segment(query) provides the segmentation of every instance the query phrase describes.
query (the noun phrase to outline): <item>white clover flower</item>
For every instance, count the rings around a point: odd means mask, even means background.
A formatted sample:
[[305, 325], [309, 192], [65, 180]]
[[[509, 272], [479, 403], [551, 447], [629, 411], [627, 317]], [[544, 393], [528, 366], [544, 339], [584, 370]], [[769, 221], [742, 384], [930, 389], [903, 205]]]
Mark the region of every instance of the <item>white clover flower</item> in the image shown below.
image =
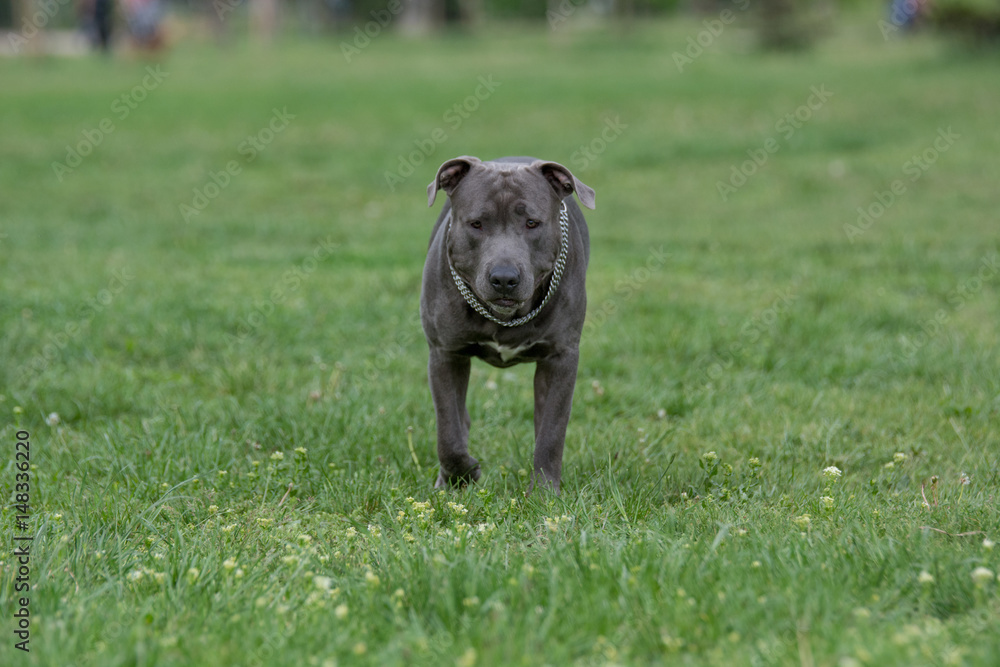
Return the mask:
[[994, 579], [994, 573], [988, 568], [980, 566], [974, 569], [971, 574], [974, 581], [977, 586], [982, 586]]
[[57, 426], [60, 422], [60, 417], [58, 413], [52, 411], [45, 419], [46, 424], [49, 426]]

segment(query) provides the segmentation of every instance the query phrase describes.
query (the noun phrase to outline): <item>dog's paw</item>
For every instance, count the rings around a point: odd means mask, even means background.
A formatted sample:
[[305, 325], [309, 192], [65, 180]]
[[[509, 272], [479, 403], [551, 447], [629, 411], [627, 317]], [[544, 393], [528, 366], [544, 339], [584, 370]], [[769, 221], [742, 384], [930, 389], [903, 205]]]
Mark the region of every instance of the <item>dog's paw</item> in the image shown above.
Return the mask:
[[540, 490], [544, 492], [549, 492], [555, 495], [560, 495], [560, 479], [557, 474], [547, 473], [542, 470], [537, 470], [532, 478], [528, 488], [525, 493], [526, 497], [536, 490]]
[[442, 462], [437, 480], [434, 488], [462, 488], [477, 481], [481, 475], [479, 463], [476, 459], [466, 456], [460, 461], [450, 461], [446, 464]]

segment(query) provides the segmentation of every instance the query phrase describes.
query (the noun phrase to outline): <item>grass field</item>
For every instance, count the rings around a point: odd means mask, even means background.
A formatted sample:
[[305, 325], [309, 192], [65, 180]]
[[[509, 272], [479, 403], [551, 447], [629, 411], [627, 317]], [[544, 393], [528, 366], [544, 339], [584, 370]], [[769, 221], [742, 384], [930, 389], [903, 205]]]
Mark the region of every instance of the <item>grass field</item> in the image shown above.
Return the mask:
[[[277, 48], [182, 46], [158, 64], [126, 59], [0, 59], [0, 319], [0, 416], [3, 549], [0, 582], [2, 665], [838, 665], [995, 665], [1000, 658], [1000, 509], [1000, 336], [996, 56], [969, 54], [928, 37], [884, 41], [873, 16], [846, 23], [812, 53], [763, 56], [737, 21], [687, 64], [674, 59], [704, 27], [696, 21], [644, 26], [624, 40], [613, 31], [505, 29], [423, 43], [382, 34], [347, 62], [337, 41], [297, 41]], [[559, 497], [525, 493], [532, 448], [531, 366], [500, 371], [475, 363], [470, 390], [472, 454], [484, 463], [481, 484], [463, 492], [435, 492], [434, 417], [425, 375], [427, 351], [417, 317], [420, 272], [435, 211], [426, 209], [425, 188], [442, 160], [459, 155], [529, 154], [563, 162], [598, 193], [591, 213], [590, 309]], [[28, 527], [18, 527], [16, 440], [30, 433]], [[17, 613], [30, 612], [30, 654], [16, 649]], [[18, 537], [33, 536], [26, 576], [14, 553]]]

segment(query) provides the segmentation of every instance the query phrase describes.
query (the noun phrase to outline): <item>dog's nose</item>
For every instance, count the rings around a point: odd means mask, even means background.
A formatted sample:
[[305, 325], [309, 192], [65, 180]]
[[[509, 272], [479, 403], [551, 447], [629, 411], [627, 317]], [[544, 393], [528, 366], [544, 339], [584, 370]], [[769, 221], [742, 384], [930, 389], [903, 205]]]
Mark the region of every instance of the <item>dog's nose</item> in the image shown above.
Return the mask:
[[520, 273], [515, 266], [507, 265], [502, 265], [493, 269], [489, 276], [490, 283], [497, 292], [503, 294], [508, 294], [513, 292], [520, 282]]

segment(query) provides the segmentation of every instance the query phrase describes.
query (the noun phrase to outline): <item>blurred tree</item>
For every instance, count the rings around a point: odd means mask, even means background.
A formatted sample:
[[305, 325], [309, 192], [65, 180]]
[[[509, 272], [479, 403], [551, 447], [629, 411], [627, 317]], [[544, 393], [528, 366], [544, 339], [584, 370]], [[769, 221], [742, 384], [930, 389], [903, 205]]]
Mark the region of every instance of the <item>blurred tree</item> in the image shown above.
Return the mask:
[[756, 13], [760, 43], [765, 49], [784, 50], [796, 50], [810, 47], [823, 32], [825, 24], [832, 12], [831, 3], [827, 0], [756, 0]]
[[938, 0], [932, 7], [930, 14], [930, 22], [940, 31], [957, 36], [975, 45], [1000, 43], [1000, 0]]

